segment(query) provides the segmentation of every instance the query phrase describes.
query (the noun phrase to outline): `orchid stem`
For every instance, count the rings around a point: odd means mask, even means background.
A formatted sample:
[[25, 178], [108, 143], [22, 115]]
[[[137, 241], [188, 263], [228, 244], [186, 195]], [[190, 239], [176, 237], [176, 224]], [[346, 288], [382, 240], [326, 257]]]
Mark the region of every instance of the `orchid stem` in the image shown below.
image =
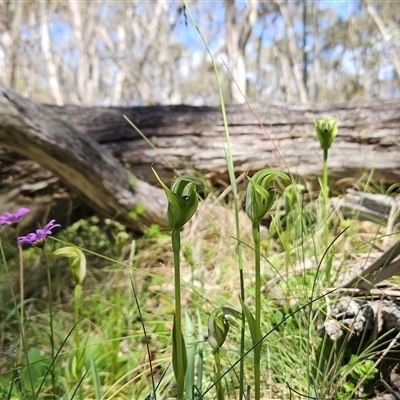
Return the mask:
[[21, 342], [19, 354], [18, 358], [18, 362], [22, 361], [21, 360], [22, 351], [24, 347], [25, 330], [24, 323], [24, 278], [23, 257], [23, 252], [21, 247], [18, 248], [19, 252], [19, 256], [20, 278], [20, 328]]
[[[75, 332], [76, 361], [76, 374], [79, 380], [81, 379], [83, 374], [83, 361], [84, 349], [81, 345], [81, 340], [80, 331], [78, 328], [78, 324], [80, 317], [81, 302], [82, 292], [82, 284], [76, 284], [74, 292], [74, 326], [76, 327]], [[82, 385], [80, 385], [79, 390], [79, 399], [83, 400], [83, 394]]]
[[[329, 245], [329, 215], [328, 211], [329, 203], [329, 195], [328, 172], [328, 150], [324, 148], [323, 153], [323, 163], [322, 190], [322, 196], [323, 204], [322, 202], [323, 213], [322, 218], [323, 222], [324, 242], [324, 249], [327, 249]], [[327, 259], [325, 272], [325, 276], [327, 283], [330, 283], [331, 275], [331, 266], [330, 253], [327, 254]]]
[[[177, 357], [176, 362], [176, 368], [179, 373], [185, 372], [183, 362], [183, 348], [182, 331], [181, 308], [181, 296], [180, 273], [180, 251], [181, 245], [180, 230], [173, 230], [171, 234], [172, 238], [172, 243], [174, 259], [174, 276], [175, 298], [175, 316], [174, 321], [176, 338], [175, 336], [176, 354]], [[178, 399], [183, 400], [183, 388], [178, 381]]]
[[[258, 341], [261, 337], [261, 283], [260, 250], [260, 222], [253, 222], [252, 227], [252, 232], [254, 244], [255, 260], [255, 334]], [[260, 399], [260, 367], [261, 343], [254, 348], [254, 368], [255, 390], [255, 399]]]
[[216, 373], [215, 380], [216, 378], [216, 383], [215, 383], [217, 395], [217, 399], [220, 400], [224, 400], [222, 385], [221, 378], [221, 365], [220, 354], [219, 349], [213, 352], [214, 354], [214, 358]]
[[53, 398], [55, 398], [56, 389], [55, 380], [54, 370], [55, 358], [54, 333], [53, 319], [52, 296], [52, 283], [50, 267], [49, 261], [46, 253], [44, 249], [42, 249], [45, 261], [47, 273], [48, 287], [48, 297], [49, 313], [50, 325], [49, 323], [50, 329], [50, 342], [51, 346], [52, 368], [51, 374], [52, 378]]

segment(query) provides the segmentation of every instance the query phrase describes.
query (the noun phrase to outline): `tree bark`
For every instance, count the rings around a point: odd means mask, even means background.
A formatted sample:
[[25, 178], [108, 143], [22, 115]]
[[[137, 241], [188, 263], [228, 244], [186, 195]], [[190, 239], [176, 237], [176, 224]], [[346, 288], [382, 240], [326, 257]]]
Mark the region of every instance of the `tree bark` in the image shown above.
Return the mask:
[[64, 104], [62, 92], [57, 71], [57, 66], [54, 59], [54, 55], [51, 49], [51, 40], [49, 30], [49, 20], [48, 5], [46, 1], [42, 2], [39, 2], [40, 28], [40, 38], [41, 48], [45, 62], [46, 67], [46, 71], [48, 75], [49, 85], [52, 95], [57, 105], [62, 105]]
[[[164, 106], [134, 107], [92, 107], [39, 105], [10, 90], [0, 86], [0, 146], [29, 160], [10, 160], [10, 153], [0, 153], [0, 212], [9, 210], [11, 205], [28, 205], [32, 202], [43, 211], [44, 203], [51, 217], [59, 199], [63, 197], [65, 213], [70, 221], [74, 220], [72, 209], [79, 215], [93, 212], [101, 216], [116, 218], [131, 229], [142, 230], [152, 222], [163, 224], [166, 201], [162, 190], [152, 186], [156, 181], [150, 167], [154, 163], [158, 173], [169, 184], [178, 173], [199, 175], [214, 185], [228, 180], [224, 150], [225, 136], [221, 113], [218, 107]], [[353, 183], [366, 171], [374, 170], [373, 178], [389, 185], [399, 181], [400, 163], [398, 144], [400, 140], [400, 104], [396, 99], [327, 105], [319, 104], [294, 104], [278, 103], [228, 106], [227, 111], [236, 173], [251, 172], [268, 167], [277, 168], [313, 183], [322, 170], [322, 154], [314, 132], [314, 119], [326, 116], [337, 116], [339, 120], [339, 133], [329, 153], [329, 165], [332, 184], [343, 178], [353, 178]], [[124, 114], [139, 127], [148, 140], [144, 140], [124, 119]], [[144, 203], [145, 211], [134, 219], [130, 218], [130, 211], [140, 209]], [[47, 201], [40, 197], [40, 191], [46, 191]], [[35, 162], [54, 175], [40, 169]]]
[[[161, 190], [156, 191], [147, 183], [136, 178], [114, 158], [88, 135], [80, 133], [71, 125], [61, 119], [56, 113], [54, 108], [36, 104], [10, 90], [2, 89], [0, 99], [0, 142], [2, 146], [40, 164], [40, 165], [54, 174], [75, 194], [97, 214], [115, 219], [135, 230], [142, 230], [152, 222], [163, 223], [162, 215], [166, 208], [166, 201], [162, 194]], [[13, 185], [14, 175], [7, 176], [10, 185], [2, 185], [2, 193], [6, 193], [6, 198], [16, 190], [20, 192], [20, 198], [23, 203], [22, 185], [17, 188]], [[34, 207], [42, 202], [33, 193], [32, 198]], [[51, 209], [57, 201], [58, 193], [50, 199]], [[51, 178], [46, 178], [44, 184], [47, 188], [51, 182]], [[4, 199], [1, 203], [10, 203]], [[133, 219], [132, 212], [136, 212]]]
[[396, 50], [396, 46], [394, 46], [391, 39], [391, 35], [388, 33], [384, 23], [382, 19], [372, 4], [367, 4], [367, 10], [371, 17], [372, 17], [380, 32], [384, 41], [388, 47], [389, 51], [391, 55], [394, 66], [394, 70], [396, 71], [398, 79], [400, 80], [400, 58]]
[[21, 34], [21, 24], [23, 15], [24, 3], [22, 2], [15, 2], [13, 5], [11, 2], [1, 1], [0, 4], [0, 31], [2, 32], [0, 42], [3, 52], [3, 56], [4, 64], [3, 71], [0, 75], [0, 80], [2, 80], [4, 84], [14, 88], [16, 87], [16, 75], [18, 59], [17, 60], [20, 32]]
[[226, 48], [229, 59], [229, 73], [233, 76], [230, 84], [231, 100], [234, 103], [241, 104], [245, 103], [247, 94], [246, 58], [246, 47], [251, 35], [253, 27], [257, 17], [257, 3], [253, 0], [247, 1], [243, 17], [241, 19], [235, 0], [225, 0], [226, 32]]
[[305, 81], [304, 83], [300, 65], [302, 57], [302, 53], [298, 47], [297, 42], [293, 20], [290, 10], [289, 10], [287, 2], [274, 0], [275, 4], [278, 6], [284, 22], [287, 40], [287, 51], [289, 58], [293, 77], [295, 82], [299, 97], [300, 101], [304, 103], [308, 101], [309, 97]]

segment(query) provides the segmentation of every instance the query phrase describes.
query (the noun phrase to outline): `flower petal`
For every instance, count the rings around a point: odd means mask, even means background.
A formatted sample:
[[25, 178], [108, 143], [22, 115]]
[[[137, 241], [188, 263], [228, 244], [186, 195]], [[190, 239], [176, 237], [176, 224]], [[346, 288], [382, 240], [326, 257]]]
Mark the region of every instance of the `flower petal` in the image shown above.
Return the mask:
[[24, 245], [35, 245], [39, 246], [40, 244], [44, 244], [44, 240], [50, 235], [54, 232], [51, 230], [57, 227], [61, 227], [61, 225], [60, 224], [56, 224], [54, 219], [53, 219], [46, 224], [44, 228], [40, 228], [35, 231], [37, 232], [31, 233], [27, 234], [29, 235], [19, 237], [18, 240], [18, 246]]

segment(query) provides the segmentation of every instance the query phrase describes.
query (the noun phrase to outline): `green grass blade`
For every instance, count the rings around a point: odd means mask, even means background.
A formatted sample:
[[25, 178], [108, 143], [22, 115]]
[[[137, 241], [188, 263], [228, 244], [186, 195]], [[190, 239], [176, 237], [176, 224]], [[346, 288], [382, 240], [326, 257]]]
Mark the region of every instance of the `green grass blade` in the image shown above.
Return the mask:
[[187, 359], [187, 364], [185, 380], [186, 395], [185, 400], [193, 400], [194, 396], [195, 376], [195, 336], [194, 338], [195, 329], [191, 315], [189, 310], [185, 310], [185, 343]]
[[94, 388], [95, 392], [95, 399], [97, 400], [101, 400], [102, 395], [101, 394], [101, 386], [100, 379], [95, 361], [92, 353], [89, 354], [91, 370], [93, 381]]

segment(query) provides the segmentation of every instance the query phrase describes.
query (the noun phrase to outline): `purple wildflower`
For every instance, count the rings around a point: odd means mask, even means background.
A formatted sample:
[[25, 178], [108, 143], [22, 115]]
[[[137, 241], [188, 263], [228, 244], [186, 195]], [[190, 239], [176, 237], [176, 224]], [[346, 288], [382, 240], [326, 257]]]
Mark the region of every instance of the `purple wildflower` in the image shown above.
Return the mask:
[[3, 226], [9, 225], [14, 226], [20, 221], [23, 216], [30, 212], [30, 209], [29, 209], [25, 207], [21, 207], [14, 213], [5, 212], [4, 214], [0, 215], [0, 225]]
[[18, 240], [18, 246], [20, 247], [24, 245], [36, 246], [40, 247], [44, 245], [44, 242], [47, 237], [53, 233], [51, 229], [62, 226], [60, 224], [56, 224], [54, 219], [47, 223], [43, 229], [38, 229], [33, 233], [29, 233], [28, 235], [19, 237]]

